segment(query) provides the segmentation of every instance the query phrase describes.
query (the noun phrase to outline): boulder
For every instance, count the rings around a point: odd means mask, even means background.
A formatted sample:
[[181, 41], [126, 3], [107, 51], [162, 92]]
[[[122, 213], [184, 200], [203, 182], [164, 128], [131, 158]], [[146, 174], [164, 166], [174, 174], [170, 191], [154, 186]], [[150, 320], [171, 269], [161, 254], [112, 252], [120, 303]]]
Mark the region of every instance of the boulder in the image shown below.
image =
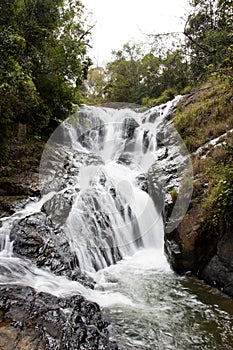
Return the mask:
[[216, 252], [212, 258], [201, 273], [201, 277], [209, 284], [216, 287], [225, 293], [233, 297], [233, 245], [232, 228], [228, 228], [223, 236], [218, 243], [217, 246]]
[[192, 201], [188, 211], [176, 229], [171, 232], [165, 232], [165, 251], [172, 268], [179, 273], [191, 272], [194, 274], [199, 274], [212, 257], [216, 249], [217, 241], [214, 236], [210, 232], [206, 232], [201, 226], [201, 215], [198, 197]]
[[134, 136], [134, 132], [135, 130], [139, 125], [134, 118], [132, 118], [128, 117], [127, 119], [126, 117], [123, 123], [122, 132], [122, 137], [125, 139], [127, 139], [127, 141], [132, 140], [133, 136]]
[[100, 350], [118, 350], [118, 346], [109, 340], [108, 324], [102, 316], [99, 306], [95, 303], [85, 300], [82, 296], [78, 295], [63, 298], [40, 292], [40, 293], [29, 287], [11, 286], [13, 287], [0, 287], [0, 349], [9, 350], [56, 350], [60, 349], [65, 350]]
[[39, 267], [46, 269], [58, 275], [64, 275], [70, 279], [78, 281], [84, 285], [93, 288], [94, 284], [93, 280], [79, 269], [77, 258], [70, 248], [70, 246], [62, 230], [54, 227], [50, 219], [46, 215], [45, 213], [36, 213], [23, 219], [16, 223], [13, 227], [10, 234], [10, 238], [13, 242], [13, 251], [16, 256], [20, 257], [24, 257], [30, 260]]

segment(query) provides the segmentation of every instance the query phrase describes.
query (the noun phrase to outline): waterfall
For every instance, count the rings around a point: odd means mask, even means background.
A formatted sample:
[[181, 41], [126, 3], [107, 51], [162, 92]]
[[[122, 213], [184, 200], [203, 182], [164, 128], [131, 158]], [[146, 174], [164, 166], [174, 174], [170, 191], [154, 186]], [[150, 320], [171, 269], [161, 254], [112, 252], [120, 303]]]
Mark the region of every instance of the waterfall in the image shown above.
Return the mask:
[[[4, 277], [0, 278], [0, 283], [27, 283], [35, 288], [35, 279], [28, 277], [25, 282], [25, 265], [32, 275], [40, 275], [39, 270], [26, 259], [22, 260], [21, 268], [15, 272], [11, 267], [7, 268], [7, 262], [11, 266], [20, 265], [20, 257], [14, 255], [12, 238], [11, 231], [14, 224], [21, 220], [41, 211], [52, 221], [56, 232], [56, 226], [62, 233], [63, 245], [65, 241], [69, 248], [69, 253], [64, 253], [76, 258], [70, 260], [73, 267], [77, 266], [83, 271], [92, 274], [114, 264], [123, 259], [134, 254], [143, 249], [155, 249], [157, 256], [163, 257], [164, 224], [163, 217], [163, 200], [155, 202], [151, 195], [151, 189], [148, 183], [148, 172], [151, 166], [157, 162], [160, 156], [161, 148], [158, 144], [159, 139], [158, 135], [180, 97], [176, 97], [173, 101], [144, 113], [136, 112], [126, 108], [120, 110], [107, 108], [83, 106], [79, 107], [76, 114], [64, 122], [52, 135], [45, 148], [41, 161], [40, 171], [41, 199], [29, 202], [24, 209], [18, 211], [11, 217], [3, 218], [0, 229], [0, 267], [4, 272]], [[52, 272], [48, 272], [47, 278], [54, 281], [56, 287], [60, 277], [53, 276]], [[153, 197], [161, 198], [161, 188], [153, 189]], [[61, 206], [61, 202], [65, 202], [67, 215], [64, 214], [64, 207], [57, 215], [56, 210]], [[41, 290], [47, 290], [44, 273], [40, 286]], [[57, 240], [55, 233], [51, 239]], [[24, 277], [20, 279], [20, 272]], [[172, 152], [172, 158], [176, 158]]]
[[[83, 270], [91, 272], [102, 269], [127, 256], [133, 255], [139, 248], [153, 248], [163, 251], [163, 224], [161, 207], [156, 208], [149, 194], [141, 188], [138, 179], [142, 174], [146, 174], [149, 168], [157, 160], [157, 142], [155, 133], [151, 133], [146, 126], [150, 121], [143, 119], [143, 114], [127, 109], [123, 110], [116, 110], [104, 108], [82, 106], [78, 112], [79, 126], [74, 122], [67, 126], [72, 146], [78, 152], [85, 152], [90, 155], [94, 153], [99, 159], [99, 164], [81, 165], [79, 172], [79, 191], [74, 201], [65, 225], [65, 229], [72, 251], [76, 254], [79, 267]], [[162, 109], [157, 108], [157, 114], [167, 116]]]
[[[41, 197], [28, 199], [27, 203], [8, 217], [0, 218], [0, 286], [6, 287], [6, 297], [9, 289], [26, 291], [31, 286], [36, 292], [27, 299], [30, 304], [36, 293], [38, 299], [33, 300], [39, 305], [37, 311], [29, 310], [31, 319], [26, 318], [27, 336], [34, 325], [29, 322], [37, 319], [37, 314], [49, 314], [49, 319], [42, 318], [43, 331], [52, 330], [56, 346], [51, 345], [52, 349], [63, 348], [60, 338], [47, 320], [61, 321], [71, 338], [67, 348], [78, 347], [75, 336], [87, 331], [87, 341], [99, 334], [98, 325], [102, 327], [103, 323], [93, 301], [102, 307], [102, 312], [108, 314], [108, 318], [114, 326], [111, 336], [122, 348], [133, 349], [225, 349], [233, 350], [233, 330], [232, 302], [204, 285], [193, 277], [179, 276], [170, 269], [163, 250], [164, 233], [173, 230], [182, 219], [189, 203], [192, 191], [191, 170], [188, 153], [172, 125], [170, 115], [180, 96], [175, 100], [142, 113], [126, 109], [116, 110], [108, 108], [82, 106], [52, 134], [46, 146], [41, 160], [40, 173]], [[25, 311], [21, 293], [18, 299], [7, 299], [5, 305], [14, 306], [18, 328], [24, 326], [19, 318], [18, 305]], [[166, 224], [164, 217], [164, 201], [169, 204], [170, 216]], [[177, 190], [177, 198], [174, 204], [168, 190]], [[101, 345], [94, 348], [90, 342], [86, 349], [110, 349]], [[56, 304], [48, 309], [47, 301], [51, 298]], [[43, 299], [38, 291], [48, 293]], [[7, 324], [6, 332], [13, 327]]]

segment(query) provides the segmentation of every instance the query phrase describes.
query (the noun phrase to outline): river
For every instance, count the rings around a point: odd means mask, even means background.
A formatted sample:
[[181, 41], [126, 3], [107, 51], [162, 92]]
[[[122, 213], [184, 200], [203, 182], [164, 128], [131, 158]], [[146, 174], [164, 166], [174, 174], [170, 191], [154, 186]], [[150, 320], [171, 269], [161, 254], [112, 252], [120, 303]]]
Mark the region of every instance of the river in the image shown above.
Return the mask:
[[[179, 97], [169, 103], [151, 110], [143, 114], [126, 109], [122, 110], [94, 107], [82, 107], [76, 116], [65, 122], [60, 129], [53, 134], [45, 149], [40, 168], [41, 198], [29, 202], [24, 209], [17, 212], [11, 217], [1, 219], [2, 223], [0, 230], [0, 266], [4, 272], [0, 277], [0, 284], [18, 284], [60, 296], [82, 294], [88, 299], [99, 303], [112, 325], [111, 335], [124, 349], [177, 350], [189, 349], [226, 350], [233, 350], [233, 301], [219, 292], [193, 277], [176, 275], [171, 269], [164, 254], [164, 219], [163, 215], [164, 201], [168, 200], [162, 188], [155, 188], [156, 196], [151, 198], [147, 175], [150, 168], [157, 161], [166, 174], [166, 168], [176, 163], [176, 175], [166, 180], [170, 188], [179, 188], [179, 182], [190, 164], [188, 154], [180, 143], [180, 139], [172, 134], [174, 145], [170, 142], [169, 135], [164, 132], [164, 126], [171, 126], [169, 116]], [[57, 276], [32, 264], [26, 259], [22, 259], [14, 255], [13, 244], [10, 239], [11, 228], [17, 220], [45, 210], [44, 205], [52, 200], [55, 204], [49, 208], [45, 214], [53, 220], [55, 216], [53, 211], [62, 195], [67, 197], [72, 205], [61, 226], [72, 253], [76, 256], [78, 266], [96, 281], [95, 291], [90, 289], [75, 281], [71, 281], [63, 276]], [[191, 196], [191, 188], [186, 188], [186, 203], [182, 202], [182, 212], [179, 212], [179, 221], [186, 212]], [[54, 158], [61, 166], [53, 170]], [[64, 158], [60, 157], [62, 147], [66, 150]], [[171, 220], [174, 226], [178, 224], [176, 220]]]

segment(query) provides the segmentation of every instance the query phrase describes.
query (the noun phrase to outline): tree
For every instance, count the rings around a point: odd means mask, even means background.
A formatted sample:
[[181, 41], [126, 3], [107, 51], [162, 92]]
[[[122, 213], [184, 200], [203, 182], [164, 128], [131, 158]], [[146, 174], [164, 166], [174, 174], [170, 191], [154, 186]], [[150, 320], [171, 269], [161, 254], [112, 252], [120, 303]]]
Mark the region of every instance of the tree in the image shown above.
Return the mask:
[[140, 75], [140, 63], [141, 51], [140, 46], [135, 43], [128, 43], [124, 45], [122, 50], [117, 51], [113, 51], [113, 55], [115, 56], [113, 61], [108, 63], [107, 66], [108, 83], [107, 86], [108, 99], [112, 101], [121, 102], [121, 101], [128, 102], [140, 102], [140, 83], [142, 78]]
[[162, 62], [162, 71], [160, 79], [161, 83], [162, 91], [163, 91], [169, 88], [175, 89], [179, 94], [189, 83], [190, 71], [188, 62], [181, 50], [177, 50], [173, 52], [167, 52], [166, 56]]
[[113, 61], [108, 63], [107, 66], [105, 81], [107, 81], [107, 85], [105, 87], [105, 98], [112, 101], [141, 103], [146, 100], [158, 98], [164, 91], [169, 89], [173, 90], [173, 95], [176, 93], [180, 93], [189, 82], [189, 66], [187, 60], [181, 50], [169, 51], [163, 57], [154, 55], [151, 51], [145, 52], [136, 44], [129, 44], [124, 45], [122, 50], [113, 53], [115, 56]]
[[57, 123], [67, 117], [72, 112], [74, 104], [81, 100], [79, 91], [91, 62], [86, 53], [91, 28], [86, 29], [82, 17], [83, 6], [79, 0], [8, 0], [0, 4], [1, 15], [0, 24], [0, 126], [4, 126], [0, 132], [5, 137], [12, 129], [10, 125], [20, 122], [27, 125], [29, 133], [35, 134], [39, 133], [48, 134]]
[[89, 71], [84, 86], [84, 95], [88, 102], [88, 103], [93, 104], [98, 104], [104, 102], [105, 99], [107, 95], [107, 79], [108, 79], [105, 71], [103, 67], [96, 67], [89, 69]]
[[229, 46], [233, 44], [232, 29], [232, 22], [233, 0], [191, 0], [190, 4], [192, 8], [192, 12], [188, 18], [186, 25], [184, 29], [184, 33], [188, 40], [187, 40], [186, 44], [190, 52], [191, 57], [190, 62], [194, 80], [203, 78], [206, 72], [204, 67], [211, 67], [213, 71], [217, 71], [223, 63]]

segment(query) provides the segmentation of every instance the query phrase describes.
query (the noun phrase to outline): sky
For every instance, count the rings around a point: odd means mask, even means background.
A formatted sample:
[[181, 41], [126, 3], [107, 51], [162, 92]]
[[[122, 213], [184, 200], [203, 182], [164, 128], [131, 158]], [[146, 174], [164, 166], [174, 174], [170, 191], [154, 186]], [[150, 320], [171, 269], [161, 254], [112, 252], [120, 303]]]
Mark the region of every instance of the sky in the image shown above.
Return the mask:
[[121, 49], [124, 44], [131, 40], [138, 42], [143, 42], [146, 34], [160, 33], [172, 31], [182, 31], [185, 23], [184, 19], [188, 12], [188, 0], [111, 0], [82, 0], [83, 5], [87, 8], [86, 13], [90, 13], [90, 23], [96, 25], [92, 30], [92, 44], [93, 48], [88, 52], [92, 58], [95, 65], [101, 65], [111, 60], [111, 51]]

